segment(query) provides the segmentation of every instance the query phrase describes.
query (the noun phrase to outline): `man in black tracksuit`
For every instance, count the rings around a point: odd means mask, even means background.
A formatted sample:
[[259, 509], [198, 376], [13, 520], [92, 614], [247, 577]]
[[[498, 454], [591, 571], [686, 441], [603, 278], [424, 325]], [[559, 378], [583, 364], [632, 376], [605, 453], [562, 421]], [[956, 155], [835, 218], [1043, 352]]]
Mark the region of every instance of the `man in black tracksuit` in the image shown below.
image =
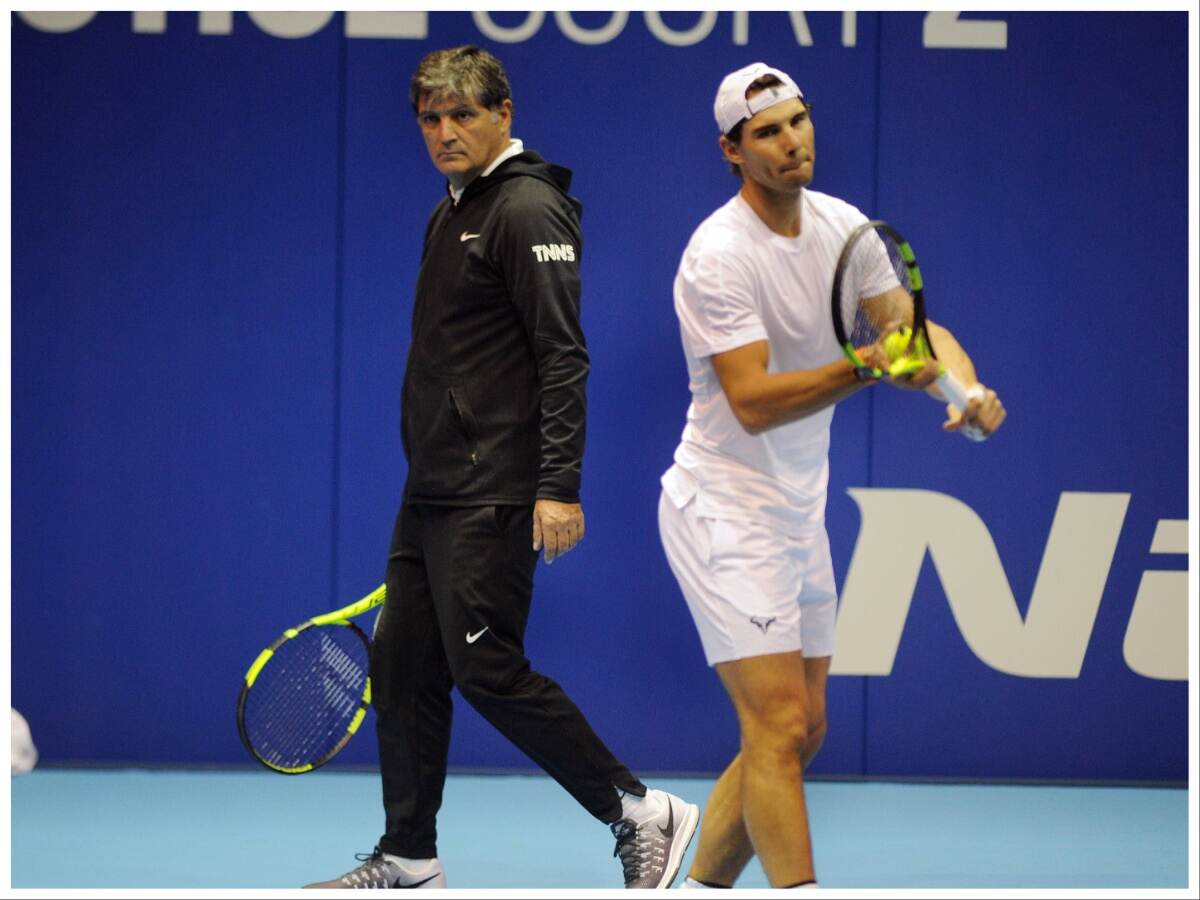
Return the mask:
[[556, 682], [532, 670], [523, 648], [538, 552], [544, 549], [547, 563], [573, 549], [585, 531], [580, 496], [588, 357], [579, 317], [580, 204], [567, 193], [572, 175], [511, 139], [512, 104], [507, 77], [496, 58], [472, 46], [431, 53], [419, 66], [409, 93], [432, 161], [448, 180], [448, 194], [435, 209], [424, 239], [402, 399], [402, 438], [410, 469], [389, 552], [386, 605], [377, 625], [371, 664], [387, 828], [373, 855], [344, 877], [312, 887], [442, 887], [446, 882], [436, 850], [435, 818], [441, 804], [450, 735], [452, 687], [589, 811], [613, 829], [628, 888], [670, 887], [698, 821], [698, 808], [662, 791], [649, 790], [616, 760]]

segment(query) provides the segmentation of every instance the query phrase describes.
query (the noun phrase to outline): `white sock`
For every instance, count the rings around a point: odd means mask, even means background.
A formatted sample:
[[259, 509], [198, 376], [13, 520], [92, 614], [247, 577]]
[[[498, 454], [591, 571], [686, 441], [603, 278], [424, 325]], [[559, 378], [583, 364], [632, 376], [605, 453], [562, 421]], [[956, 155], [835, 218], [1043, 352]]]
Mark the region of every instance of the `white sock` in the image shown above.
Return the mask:
[[714, 885], [706, 884], [691, 877], [687, 876], [684, 881], [680, 886], [680, 889], [699, 889], [703, 890], [720, 889], [722, 890], [731, 888], [731, 886], [721, 885]]
[[786, 890], [793, 890], [816, 889], [820, 887], [818, 883], [814, 881], [788, 888], [783, 889]]
[[622, 807], [622, 818], [632, 820], [639, 825], [659, 814], [662, 809], [662, 799], [656, 796], [657, 792], [648, 790], [646, 795], [642, 797], [623, 791], [619, 791]]

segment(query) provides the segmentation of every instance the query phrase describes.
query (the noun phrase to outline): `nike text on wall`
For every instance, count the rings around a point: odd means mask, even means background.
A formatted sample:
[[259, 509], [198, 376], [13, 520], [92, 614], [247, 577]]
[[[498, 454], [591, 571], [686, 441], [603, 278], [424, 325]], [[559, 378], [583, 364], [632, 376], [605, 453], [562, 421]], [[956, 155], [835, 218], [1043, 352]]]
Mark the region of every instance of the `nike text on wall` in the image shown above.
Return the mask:
[[[1040, 678], [1079, 678], [1131, 495], [1127, 493], [1062, 492], [1026, 613], [1023, 618], [990, 532], [975, 511], [954, 497], [932, 491], [857, 488], [848, 491], [860, 508], [862, 523], [841, 596], [831, 675], [890, 675], [925, 556], [930, 555], [962, 636], [975, 655], [988, 666], [1011, 675]], [[1126, 665], [1142, 676], [1162, 680], [1188, 679], [1187, 571], [1145, 571], [1127, 625], [1123, 648]], [[1187, 520], [1159, 519], [1150, 553], [1178, 554], [1187, 553]]]

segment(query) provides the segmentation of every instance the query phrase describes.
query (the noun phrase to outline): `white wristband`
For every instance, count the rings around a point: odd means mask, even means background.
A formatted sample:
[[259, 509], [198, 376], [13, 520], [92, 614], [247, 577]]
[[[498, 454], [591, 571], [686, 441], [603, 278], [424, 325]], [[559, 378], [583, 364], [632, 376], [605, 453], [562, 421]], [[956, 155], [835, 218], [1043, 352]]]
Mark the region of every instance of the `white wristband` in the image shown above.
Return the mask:
[[[979, 442], [986, 440], [988, 436], [984, 431], [977, 426], [967, 423], [959, 428], [960, 433], [965, 437], [972, 441]], [[986, 389], [981, 383], [977, 382], [966, 389], [966, 395], [968, 399], [982, 399], [986, 393]]]

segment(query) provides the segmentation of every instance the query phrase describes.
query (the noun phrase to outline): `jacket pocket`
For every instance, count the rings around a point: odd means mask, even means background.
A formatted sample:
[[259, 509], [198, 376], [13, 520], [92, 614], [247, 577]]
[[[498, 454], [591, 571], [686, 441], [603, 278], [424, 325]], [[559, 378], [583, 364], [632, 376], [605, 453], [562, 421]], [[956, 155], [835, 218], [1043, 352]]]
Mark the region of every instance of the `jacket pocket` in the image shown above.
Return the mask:
[[461, 388], [457, 390], [453, 387], [448, 387], [447, 392], [450, 406], [458, 423], [466, 443], [472, 465], [479, 465], [479, 431], [477, 422], [468, 404]]

